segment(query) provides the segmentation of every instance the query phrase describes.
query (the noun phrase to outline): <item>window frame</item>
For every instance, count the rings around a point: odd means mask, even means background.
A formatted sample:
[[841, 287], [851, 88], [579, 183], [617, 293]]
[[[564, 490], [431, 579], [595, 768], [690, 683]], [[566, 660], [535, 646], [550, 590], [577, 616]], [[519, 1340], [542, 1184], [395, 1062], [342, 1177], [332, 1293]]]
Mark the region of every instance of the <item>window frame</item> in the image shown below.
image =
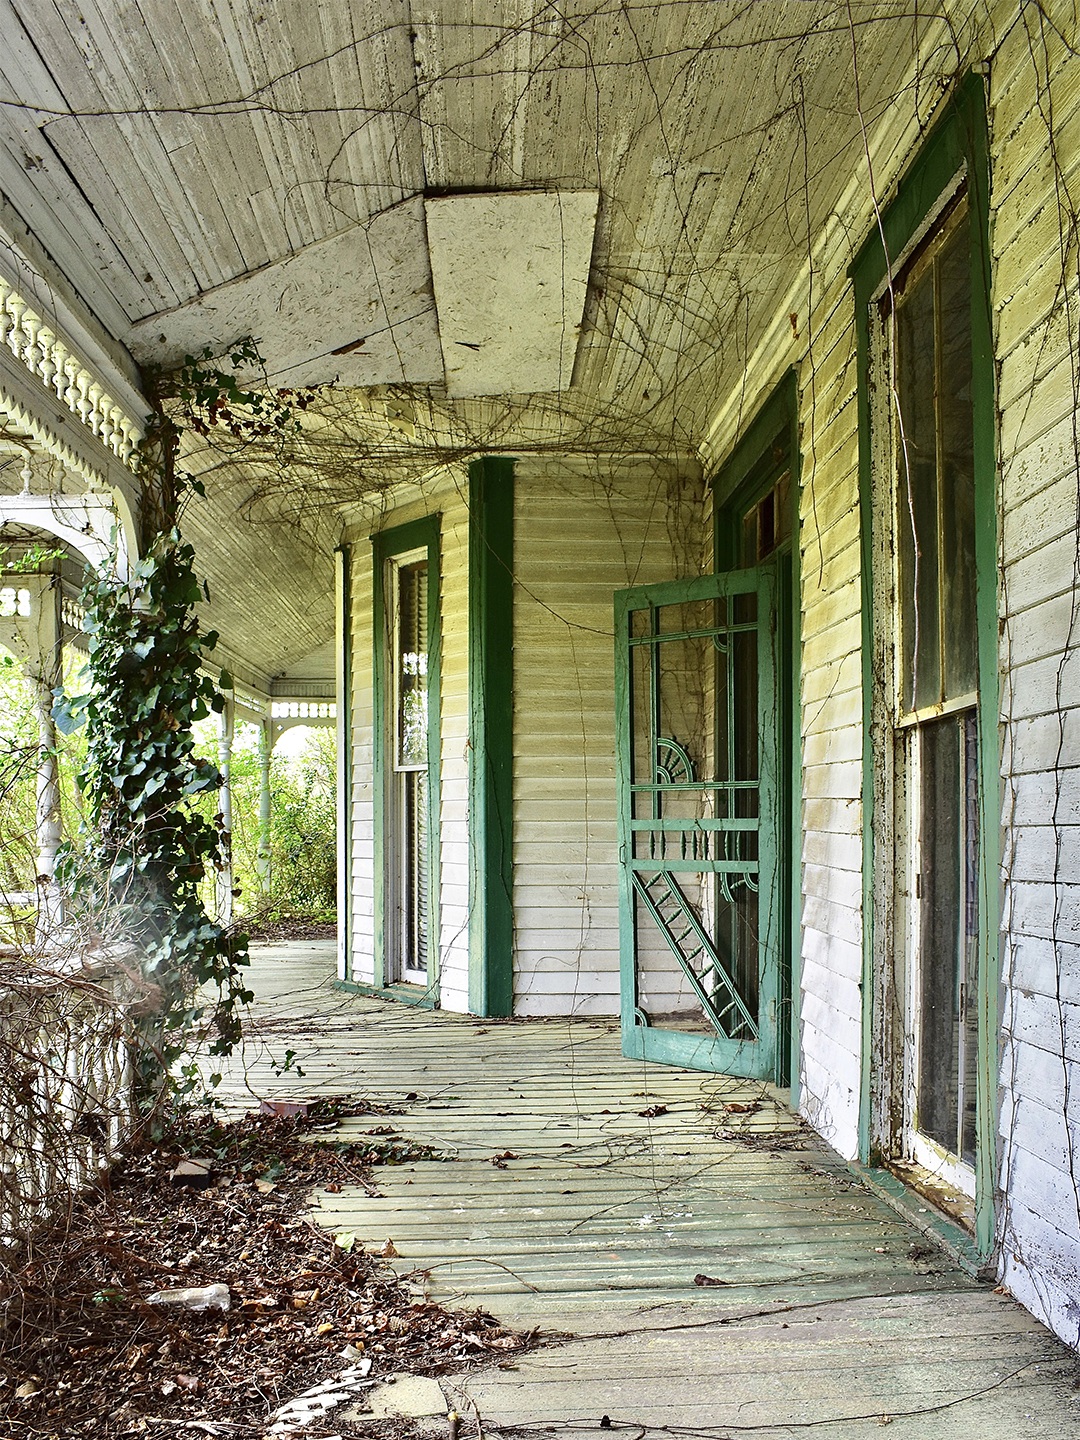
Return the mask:
[[997, 646], [997, 522], [995, 389], [990, 301], [989, 164], [985, 87], [981, 75], [969, 74], [950, 96], [943, 115], [898, 186], [894, 200], [878, 213], [871, 233], [849, 270], [854, 290], [857, 345], [863, 673], [863, 1047], [859, 1142], [862, 1163], [895, 1147], [895, 1098], [903, 1087], [903, 1026], [895, 1023], [896, 996], [889, 990], [897, 922], [892, 893], [895, 851], [889, 838], [898, 800], [894, 770], [888, 762], [900, 691], [890, 627], [897, 602], [891, 548], [893, 531], [883, 496], [895, 496], [891, 424], [882, 426], [874, 404], [884, 391], [875, 381], [873, 318], [876, 307], [966, 184], [970, 211], [973, 443], [979, 758], [978, 787], [981, 839], [978, 868], [979, 907], [977, 1137], [975, 1176], [974, 1250], [977, 1258], [991, 1253], [994, 1235], [994, 1171], [998, 1056], [999, 770]]
[[[441, 515], [436, 514], [372, 534], [373, 662], [373, 780], [374, 803], [373, 904], [373, 989], [408, 1002], [435, 1008], [439, 1003], [439, 837], [441, 673], [441, 595], [440, 562]], [[428, 887], [427, 918], [428, 947], [426, 987], [397, 979], [396, 886], [400, 880], [395, 825], [396, 808], [393, 790], [402, 772], [397, 765], [397, 701], [395, 681], [389, 662], [389, 647], [395, 643], [397, 598], [391, 592], [391, 577], [396, 577], [400, 564], [427, 558], [427, 720], [428, 831], [427, 840]]]

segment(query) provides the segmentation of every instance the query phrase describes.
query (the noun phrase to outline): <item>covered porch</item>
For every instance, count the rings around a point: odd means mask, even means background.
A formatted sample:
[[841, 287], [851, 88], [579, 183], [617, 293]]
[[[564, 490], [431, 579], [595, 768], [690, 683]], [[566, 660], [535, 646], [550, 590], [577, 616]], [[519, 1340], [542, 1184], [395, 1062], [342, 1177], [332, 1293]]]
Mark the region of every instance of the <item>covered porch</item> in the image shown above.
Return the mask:
[[[1011, 1298], [982, 1282], [941, 1246], [930, 1207], [903, 1217], [788, 1110], [784, 1093], [771, 1086], [623, 1059], [614, 1023], [603, 1019], [495, 1021], [413, 1009], [345, 992], [335, 984], [333, 943], [312, 941], [253, 949], [254, 1006], [247, 1045], [223, 1080], [230, 1105], [243, 1109], [257, 1096], [361, 1095], [401, 1108], [389, 1121], [396, 1132], [446, 1157], [381, 1168], [377, 1188], [348, 1183], [312, 1195], [313, 1219], [376, 1253], [386, 1249], [395, 1268], [442, 1302], [489, 1310], [505, 1323], [568, 1337], [562, 1343], [444, 1384], [463, 1414], [500, 1433], [568, 1433], [602, 1424], [629, 1431], [788, 1436], [806, 1428], [836, 1440], [894, 1422], [896, 1435], [1022, 1440], [1077, 1433], [1076, 1358]], [[343, 1134], [370, 1130], [370, 1116], [343, 1121]], [[276, 1073], [289, 1049], [304, 1075]]]

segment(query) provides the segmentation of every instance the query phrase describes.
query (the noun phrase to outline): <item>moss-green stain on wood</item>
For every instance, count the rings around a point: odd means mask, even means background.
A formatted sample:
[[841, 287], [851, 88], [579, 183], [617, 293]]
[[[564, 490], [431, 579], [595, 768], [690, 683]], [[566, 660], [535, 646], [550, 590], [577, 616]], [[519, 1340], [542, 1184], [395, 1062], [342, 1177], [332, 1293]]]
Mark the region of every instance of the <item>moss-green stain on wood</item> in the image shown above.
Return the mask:
[[971, 287], [978, 652], [979, 656], [980, 800], [981, 813], [978, 1122], [976, 1173], [976, 1245], [981, 1256], [990, 1253], [994, 1236], [993, 1206], [998, 1052], [999, 803], [996, 454], [995, 394], [990, 300], [989, 151], [984, 81], [970, 73], [954, 92], [945, 115], [929, 137], [888, 208], [849, 268], [855, 291], [858, 373], [859, 480], [861, 517], [863, 704], [863, 1043], [859, 1157], [867, 1164], [871, 1153], [872, 978], [874, 910], [872, 804], [875, 759], [872, 742], [872, 504], [869, 307], [895, 258], [910, 244], [958, 172], [965, 171], [972, 224]]
[[480, 1016], [510, 1016], [513, 1012], [513, 884], [512, 861], [514, 460], [507, 457], [485, 457], [469, 465], [469, 832], [470, 840], [469, 1007]]

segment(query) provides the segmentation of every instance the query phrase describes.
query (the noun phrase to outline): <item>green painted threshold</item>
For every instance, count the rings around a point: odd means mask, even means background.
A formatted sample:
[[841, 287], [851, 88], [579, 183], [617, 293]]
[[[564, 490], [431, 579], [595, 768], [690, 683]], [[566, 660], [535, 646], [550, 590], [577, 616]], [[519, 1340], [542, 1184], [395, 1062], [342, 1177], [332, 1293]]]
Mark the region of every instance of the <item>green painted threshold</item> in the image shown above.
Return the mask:
[[425, 990], [415, 993], [412, 987], [401, 985], [380, 986], [351, 981], [337, 980], [332, 984], [333, 989], [346, 993], [389, 1000], [423, 1009], [436, 1009], [436, 1004], [429, 991]]
[[942, 1247], [963, 1270], [979, 1281], [992, 1283], [996, 1278], [996, 1269], [992, 1261], [980, 1255], [974, 1238], [960, 1225], [937, 1209], [927, 1197], [905, 1183], [889, 1170], [879, 1167], [865, 1166], [857, 1161], [846, 1162], [848, 1170], [910, 1223]]

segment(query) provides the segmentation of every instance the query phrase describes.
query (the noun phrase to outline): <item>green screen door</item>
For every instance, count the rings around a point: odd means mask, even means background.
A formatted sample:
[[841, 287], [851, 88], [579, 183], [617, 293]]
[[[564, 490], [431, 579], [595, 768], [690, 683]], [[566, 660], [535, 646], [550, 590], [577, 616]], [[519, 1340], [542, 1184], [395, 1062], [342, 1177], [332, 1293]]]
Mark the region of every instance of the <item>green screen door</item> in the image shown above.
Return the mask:
[[615, 597], [622, 1041], [624, 1055], [746, 1077], [773, 1079], [776, 1060], [780, 946], [776, 627], [775, 568], [763, 566], [619, 592]]

